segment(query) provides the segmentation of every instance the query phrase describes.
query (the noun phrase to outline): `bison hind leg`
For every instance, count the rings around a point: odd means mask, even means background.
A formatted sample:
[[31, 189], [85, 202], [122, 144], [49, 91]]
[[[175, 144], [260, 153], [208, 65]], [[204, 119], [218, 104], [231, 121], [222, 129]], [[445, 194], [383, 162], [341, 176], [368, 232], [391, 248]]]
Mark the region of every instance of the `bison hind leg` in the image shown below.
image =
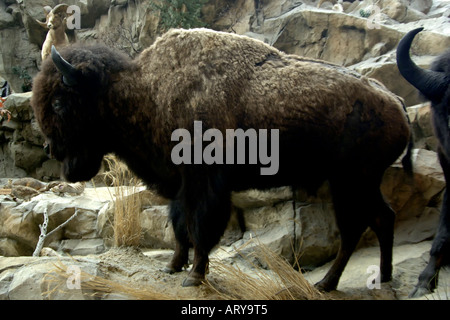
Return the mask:
[[315, 285], [319, 290], [328, 291], [335, 290], [346, 265], [357, 245], [364, 231], [370, 226], [375, 232], [380, 242], [381, 258], [380, 268], [381, 274], [381, 281], [390, 281], [392, 272], [392, 254], [393, 232], [395, 214], [384, 200], [379, 189], [381, 178], [376, 178], [359, 177], [356, 179], [350, 179], [346, 178], [330, 180], [330, 184], [335, 212], [336, 220], [341, 236], [341, 244], [336, 258], [331, 268], [322, 280]]
[[381, 255], [380, 260], [380, 264], [381, 282], [387, 282], [391, 280], [392, 276], [392, 264], [393, 244], [394, 234], [395, 212], [391, 209], [390, 205], [385, 202], [381, 193], [379, 190], [374, 191], [374, 198], [372, 210], [372, 214], [370, 224], [371, 229], [375, 232], [379, 242]]
[[187, 267], [188, 265], [189, 249], [191, 245], [189, 238], [186, 222], [186, 217], [182, 207], [178, 200], [173, 200], [170, 205], [170, 218], [174, 232], [176, 243], [175, 251], [171, 261], [169, 263], [163, 270], [164, 272], [172, 274], [176, 272], [182, 271], [183, 267]]

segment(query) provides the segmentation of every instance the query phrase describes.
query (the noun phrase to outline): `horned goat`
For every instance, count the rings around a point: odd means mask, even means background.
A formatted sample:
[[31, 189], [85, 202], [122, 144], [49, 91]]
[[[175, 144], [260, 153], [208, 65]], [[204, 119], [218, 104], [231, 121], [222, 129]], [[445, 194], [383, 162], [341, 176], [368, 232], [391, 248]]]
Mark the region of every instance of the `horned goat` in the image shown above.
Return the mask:
[[50, 6], [45, 6], [44, 10], [46, 14], [46, 21], [42, 22], [38, 20], [36, 20], [41, 26], [49, 30], [47, 33], [45, 40], [42, 46], [42, 50], [41, 55], [42, 61], [51, 54], [51, 48], [53, 45], [58, 48], [60, 48], [69, 44], [69, 40], [67, 35], [65, 31], [66, 27], [67, 12], [68, 4], [59, 4], [52, 9]]
[[[170, 212], [176, 239], [175, 255], [165, 270], [170, 273], [180, 271], [188, 261], [188, 248], [193, 245], [195, 254], [193, 266], [183, 286], [199, 285], [204, 279], [208, 264], [208, 255], [222, 235], [230, 217], [231, 192], [253, 188], [262, 189], [283, 186], [301, 187], [314, 192], [328, 179], [341, 238], [341, 247], [333, 265], [318, 287], [324, 290], [334, 289], [362, 233], [370, 226], [379, 238], [381, 251], [381, 281], [391, 280], [394, 213], [381, 194], [380, 185], [384, 171], [399, 157], [408, 145], [411, 129], [401, 100], [378, 82], [364, 77], [346, 68], [318, 60], [288, 55], [262, 42], [243, 36], [202, 29], [184, 30], [174, 29], [160, 37], [134, 60], [104, 46], [72, 46], [52, 51], [52, 59], [46, 59], [34, 81], [31, 104], [52, 156], [63, 163], [63, 173], [68, 181], [90, 180], [98, 172], [103, 156], [108, 153], [114, 153], [124, 160], [137, 175], [171, 201]], [[202, 126], [203, 140], [212, 142], [200, 154], [214, 149], [217, 155], [231, 150], [218, 137], [225, 137], [229, 130], [276, 130], [278, 140], [266, 137], [267, 145], [258, 146], [279, 155], [278, 170], [270, 175], [261, 175], [259, 164], [202, 163], [196, 162], [197, 152], [193, 155], [195, 164], [190, 164], [191, 156], [184, 163], [176, 164], [173, 160], [173, 151], [181, 142], [188, 148], [203, 142], [194, 138], [194, 142], [174, 140], [173, 133], [180, 129], [189, 135], [196, 136], [199, 122]], [[251, 157], [254, 146], [248, 143], [245, 148]], [[238, 151], [236, 143], [229, 154]], [[410, 163], [410, 157], [404, 157], [404, 163]]]

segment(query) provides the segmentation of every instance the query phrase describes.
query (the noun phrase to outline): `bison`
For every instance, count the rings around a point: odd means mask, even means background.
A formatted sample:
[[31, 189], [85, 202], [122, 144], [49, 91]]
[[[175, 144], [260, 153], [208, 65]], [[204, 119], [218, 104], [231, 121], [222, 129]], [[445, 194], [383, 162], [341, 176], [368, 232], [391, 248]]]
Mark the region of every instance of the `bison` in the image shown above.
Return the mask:
[[[381, 84], [347, 69], [327, 62], [286, 54], [262, 42], [243, 36], [201, 29], [174, 29], [160, 37], [134, 60], [103, 45], [74, 45], [52, 53], [52, 58], [43, 62], [42, 69], [34, 80], [31, 104], [52, 156], [63, 163], [63, 175], [71, 182], [91, 179], [98, 172], [103, 156], [108, 153], [115, 153], [146, 183], [171, 200], [170, 213], [176, 239], [176, 249], [172, 260], [166, 267], [167, 272], [179, 272], [188, 261], [188, 249], [194, 247], [194, 263], [182, 286], [201, 285], [209, 263], [208, 256], [223, 234], [230, 216], [231, 192], [253, 188], [262, 189], [283, 186], [302, 188], [314, 193], [325, 181], [329, 181], [337, 222], [341, 236], [340, 250], [331, 269], [317, 285], [320, 289], [328, 291], [336, 288], [340, 277], [363, 232], [371, 226], [380, 241], [381, 261], [381, 281], [391, 280], [394, 213], [381, 194], [380, 185], [384, 171], [408, 148], [411, 131], [402, 101]], [[225, 138], [227, 130], [277, 130], [279, 141], [265, 140], [273, 152], [278, 151], [278, 170], [272, 174], [260, 174], [261, 163], [174, 163], [171, 152], [181, 142], [195, 145], [197, 141], [178, 141], [171, 136], [177, 129], [184, 129], [195, 137], [194, 126], [200, 121], [204, 135], [212, 128]], [[227, 144], [209, 139], [218, 153]], [[409, 151], [402, 161], [410, 167]], [[256, 151], [247, 142], [245, 152]]]
[[[423, 96], [431, 102], [432, 122], [438, 142], [438, 155], [446, 182], [450, 181], [450, 120], [449, 116], [450, 104], [450, 49], [437, 58], [432, 64], [430, 70], [425, 70], [418, 67], [410, 58], [409, 51], [414, 37], [424, 28], [417, 28], [407, 33], [400, 42], [397, 49], [397, 61], [398, 67], [403, 77], [420, 91]], [[418, 283], [409, 296], [416, 297], [433, 291], [438, 286], [438, 278], [440, 267], [450, 264], [450, 213], [449, 211], [450, 201], [447, 187], [444, 193], [444, 195], [437, 232], [432, 244], [429, 263], [420, 275]]]

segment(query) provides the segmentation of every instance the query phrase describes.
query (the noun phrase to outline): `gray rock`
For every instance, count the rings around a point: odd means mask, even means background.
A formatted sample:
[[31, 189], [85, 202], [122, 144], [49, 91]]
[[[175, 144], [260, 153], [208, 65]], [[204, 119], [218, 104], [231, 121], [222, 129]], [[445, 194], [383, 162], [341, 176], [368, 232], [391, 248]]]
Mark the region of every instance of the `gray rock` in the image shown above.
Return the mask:
[[13, 239], [7, 238], [1, 238], [0, 241], [0, 256], [14, 257], [15, 256], [24, 256], [31, 255], [32, 251], [28, 248], [27, 248], [22, 245], [17, 241]]
[[36, 168], [40, 167], [44, 161], [48, 159], [42, 147], [33, 146], [26, 142], [16, 142], [12, 143], [10, 148], [12, 157], [15, 166], [24, 170], [31, 173], [35, 172]]
[[62, 240], [57, 248], [54, 248], [59, 252], [61, 252], [75, 256], [75, 255], [82, 256], [94, 254], [100, 254], [106, 250], [105, 245], [103, 239], [99, 238], [94, 238], [90, 239], [70, 239]]
[[430, 103], [425, 103], [417, 105], [408, 108], [408, 115], [412, 124], [413, 131], [414, 137], [414, 143], [415, 147], [428, 150], [437, 150], [438, 143], [436, 138], [432, 127], [430, 107]]
[[14, 18], [11, 14], [6, 11], [6, 7], [5, 3], [1, 2], [0, 5], [0, 29], [4, 29], [13, 26], [15, 23]]
[[29, 103], [33, 92], [27, 92], [25, 93], [14, 93], [9, 96], [4, 104], [5, 109], [10, 110], [12, 117], [17, 119], [21, 121], [30, 121], [33, 116], [33, 112], [31, 108]]
[[95, 260], [75, 260], [70, 258], [52, 257], [43, 257], [39, 258], [25, 257], [17, 258], [0, 258], [0, 300], [92, 300], [94, 296], [92, 291], [84, 289], [81, 285], [81, 281], [86, 281], [93, 277], [102, 274]]

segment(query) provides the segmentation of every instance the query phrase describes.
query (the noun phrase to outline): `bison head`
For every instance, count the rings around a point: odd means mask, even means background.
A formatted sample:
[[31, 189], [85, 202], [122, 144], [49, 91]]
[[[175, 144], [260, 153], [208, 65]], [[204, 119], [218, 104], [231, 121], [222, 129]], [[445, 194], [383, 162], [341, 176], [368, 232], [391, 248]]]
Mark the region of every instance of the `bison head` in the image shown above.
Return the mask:
[[52, 46], [51, 58], [43, 61], [40, 73], [34, 78], [31, 105], [46, 141], [50, 155], [63, 163], [63, 175], [70, 182], [90, 180], [98, 171], [104, 154], [110, 151], [107, 136], [107, 130], [108, 115], [105, 116], [104, 106], [108, 104], [108, 90], [111, 83], [111, 75], [118, 67], [112, 59], [115, 54], [105, 47], [85, 47], [65, 48], [60, 53]]
[[[450, 74], [450, 61], [440, 61], [438, 67], [432, 65], [430, 70], [421, 69], [410, 59], [409, 51], [414, 37], [424, 28], [418, 28], [407, 33], [400, 42], [397, 49], [397, 64], [400, 72], [405, 79], [414, 86], [428, 99], [434, 104], [441, 104], [445, 98], [449, 96]], [[447, 53], [440, 58], [449, 60], [450, 56], [450, 52]]]

